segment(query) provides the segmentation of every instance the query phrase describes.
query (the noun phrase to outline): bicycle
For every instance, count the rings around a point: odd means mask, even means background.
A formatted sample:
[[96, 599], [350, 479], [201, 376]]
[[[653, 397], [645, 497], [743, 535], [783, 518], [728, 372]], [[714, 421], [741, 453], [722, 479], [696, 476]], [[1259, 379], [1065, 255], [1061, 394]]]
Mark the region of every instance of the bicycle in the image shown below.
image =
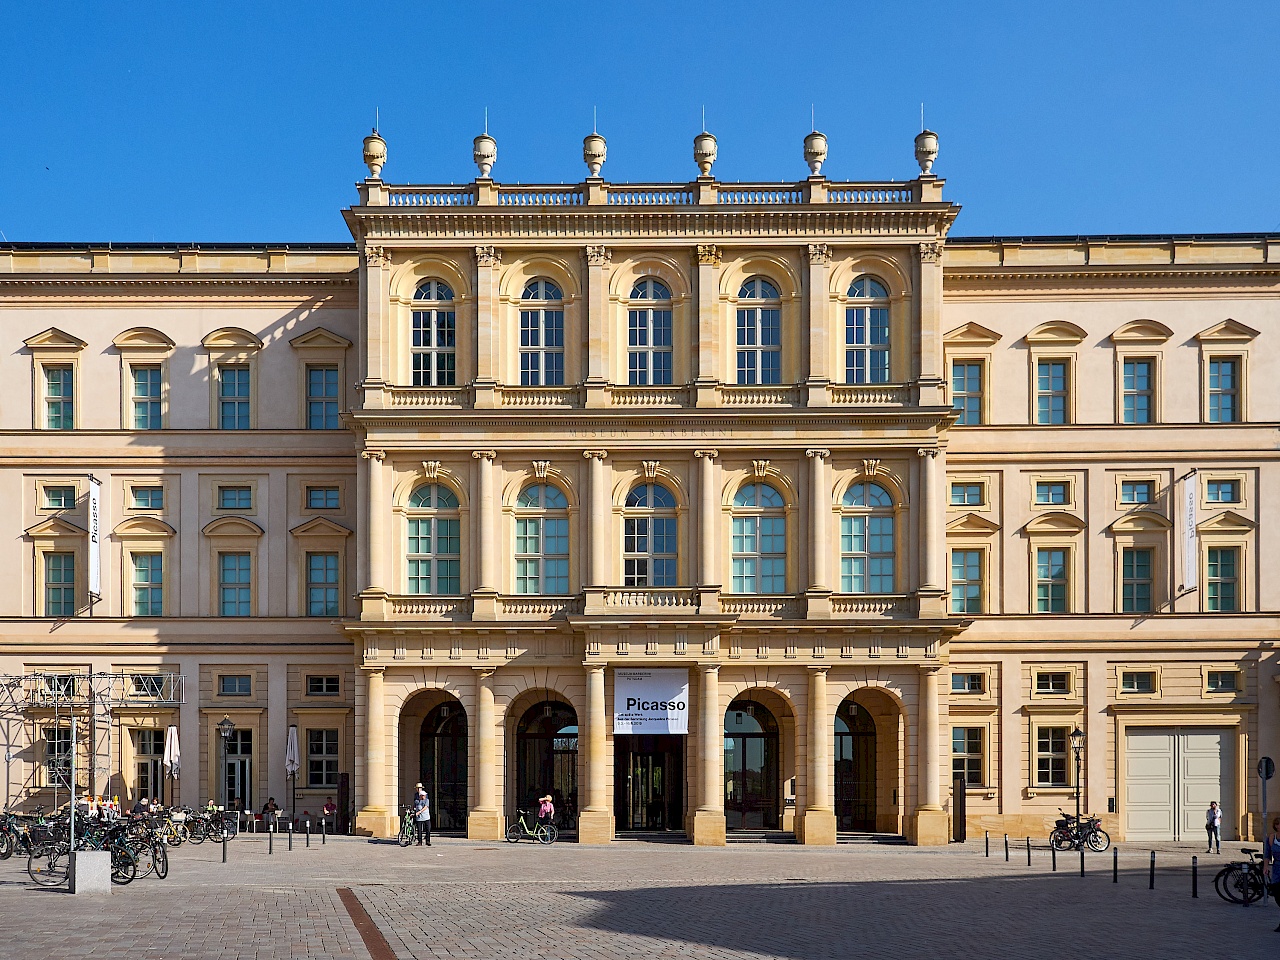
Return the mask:
[[1225, 865], [1214, 878], [1214, 886], [1218, 895], [1229, 902], [1238, 903], [1254, 903], [1263, 899], [1267, 893], [1265, 880], [1263, 874], [1263, 863], [1259, 851], [1243, 847], [1240, 851], [1249, 857], [1249, 861], [1237, 861]]
[[1075, 849], [1080, 849], [1086, 845], [1095, 852], [1103, 852], [1110, 847], [1110, 837], [1100, 826], [1100, 817], [1077, 817], [1058, 809], [1062, 817], [1057, 820], [1049, 838], [1051, 845], [1060, 852]]
[[554, 824], [534, 823], [531, 827], [526, 819], [529, 815], [528, 811], [518, 810], [517, 819], [506, 831], [505, 838], [507, 842], [515, 843], [526, 837], [544, 845], [548, 845], [555, 842], [558, 837], [558, 831]]
[[412, 810], [406, 805], [402, 810], [402, 814], [400, 820], [400, 829], [397, 838], [397, 842], [400, 847], [406, 848], [414, 842], [415, 832]]

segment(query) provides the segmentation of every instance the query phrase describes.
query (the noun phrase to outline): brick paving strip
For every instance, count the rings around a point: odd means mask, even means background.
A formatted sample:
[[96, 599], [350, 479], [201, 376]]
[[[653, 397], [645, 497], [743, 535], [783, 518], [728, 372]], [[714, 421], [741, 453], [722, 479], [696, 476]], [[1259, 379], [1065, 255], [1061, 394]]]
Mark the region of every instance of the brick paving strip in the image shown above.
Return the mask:
[[356, 896], [349, 888], [337, 888], [337, 893], [351, 920], [369, 952], [371, 960], [397, 960], [388, 942]]

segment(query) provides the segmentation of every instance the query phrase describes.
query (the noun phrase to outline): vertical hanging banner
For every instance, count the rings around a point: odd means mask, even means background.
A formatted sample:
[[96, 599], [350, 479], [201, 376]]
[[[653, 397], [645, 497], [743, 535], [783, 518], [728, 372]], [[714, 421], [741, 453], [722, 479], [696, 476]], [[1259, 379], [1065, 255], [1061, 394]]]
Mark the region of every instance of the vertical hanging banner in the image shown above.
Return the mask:
[[689, 675], [687, 669], [619, 669], [614, 671], [614, 734], [688, 734]]
[[101, 598], [101, 560], [100, 537], [101, 518], [100, 511], [101, 481], [90, 475], [89, 480], [88, 515], [88, 594], [95, 599]]
[[1182, 478], [1181, 498], [1183, 507], [1182, 512], [1183, 579], [1182, 584], [1184, 593], [1198, 588], [1198, 568], [1197, 517], [1198, 491], [1197, 474], [1194, 470]]

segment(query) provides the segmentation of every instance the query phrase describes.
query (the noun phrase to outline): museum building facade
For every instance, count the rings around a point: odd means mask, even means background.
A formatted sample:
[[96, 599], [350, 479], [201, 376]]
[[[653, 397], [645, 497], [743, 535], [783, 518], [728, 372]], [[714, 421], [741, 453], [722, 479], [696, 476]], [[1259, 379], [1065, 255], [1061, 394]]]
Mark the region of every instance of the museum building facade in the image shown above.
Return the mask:
[[[356, 830], [388, 836], [417, 780], [432, 791], [437, 828], [490, 840], [549, 792], [566, 833], [595, 844], [625, 832], [681, 832], [700, 845], [774, 833], [821, 845], [858, 833], [946, 843], [961, 810], [969, 828], [1036, 836], [1079, 795], [1119, 840], [1198, 838], [1209, 799], [1223, 804], [1227, 835], [1256, 835], [1264, 812], [1253, 769], [1280, 731], [1275, 645], [1280, 587], [1260, 576], [1277, 557], [1275, 436], [1280, 235], [954, 238], [958, 209], [931, 171], [937, 138], [916, 138], [921, 174], [910, 181], [847, 184], [822, 177], [826, 138], [805, 139], [810, 176], [795, 183], [729, 184], [714, 179], [715, 139], [694, 142], [700, 175], [690, 183], [617, 185], [600, 178], [604, 138], [586, 138], [587, 180], [574, 185], [514, 186], [491, 180], [492, 138], [476, 138], [480, 177], [465, 185], [397, 186], [381, 179], [385, 142], [365, 139], [370, 172], [344, 215], [355, 244], [0, 244], [0, 316], [12, 342], [0, 361], [11, 402], [0, 406], [8, 532], [0, 604], [0, 681], [6, 805], [55, 804], [69, 789], [188, 803], [276, 800], [299, 818], [335, 796]], [[164, 760], [167, 734], [181, 747], [177, 776]]]

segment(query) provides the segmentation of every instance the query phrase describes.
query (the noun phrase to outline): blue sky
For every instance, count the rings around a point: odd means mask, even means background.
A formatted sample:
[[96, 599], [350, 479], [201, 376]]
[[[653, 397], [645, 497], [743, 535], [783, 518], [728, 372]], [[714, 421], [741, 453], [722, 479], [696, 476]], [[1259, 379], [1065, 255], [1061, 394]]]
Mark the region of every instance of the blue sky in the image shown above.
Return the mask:
[[1277, 102], [1280, 4], [1273, 2], [949, 3], [703, 2], [273, 3], [130, 3], [0, 4], [0, 229], [8, 240], [97, 241], [329, 241], [350, 239], [338, 210], [354, 201], [353, 182], [364, 175], [359, 146], [379, 109], [390, 158], [383, 177], [394, 182], [463, 182], [476, 176], [469, 154], [487, 105], [500, 156], [493, 175], [504, 182], [574, 182], [585, 176], [580, 149], [595, 107], [610, 147], [603, 175], [613, 181], [684, 181], [696, 174], [690, 151], [703, 109], [720, 145], [715, 174], [722, 180], [795, 180], [807, 174], [800, 154], [812, 107], [831, 144], [826, 173], [833, 179], [910, 179], [921, 100], [942, 144], [935, 172], [947, 178], [947, 196], [963, 204], [957, 235], [1280, 231]]

